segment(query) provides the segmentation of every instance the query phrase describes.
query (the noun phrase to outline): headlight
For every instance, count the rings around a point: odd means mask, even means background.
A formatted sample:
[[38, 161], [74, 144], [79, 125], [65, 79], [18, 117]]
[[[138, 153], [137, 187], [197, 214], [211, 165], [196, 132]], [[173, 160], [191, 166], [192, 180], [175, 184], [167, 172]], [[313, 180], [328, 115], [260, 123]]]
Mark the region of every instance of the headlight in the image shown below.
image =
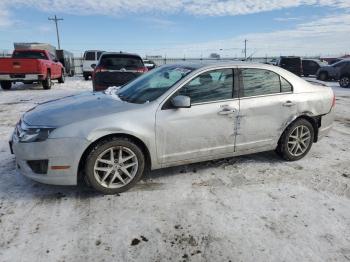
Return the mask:
[[21, 121], [20, 122], [16, 128], [16, 134], [18, 138], [19, 142], [27, 143], [30, 142], [38, 142], [45, 141], [48, 137], [50, 133], [54, 130], [54, 128], [46, 127], [30, 127], [26, 125]]

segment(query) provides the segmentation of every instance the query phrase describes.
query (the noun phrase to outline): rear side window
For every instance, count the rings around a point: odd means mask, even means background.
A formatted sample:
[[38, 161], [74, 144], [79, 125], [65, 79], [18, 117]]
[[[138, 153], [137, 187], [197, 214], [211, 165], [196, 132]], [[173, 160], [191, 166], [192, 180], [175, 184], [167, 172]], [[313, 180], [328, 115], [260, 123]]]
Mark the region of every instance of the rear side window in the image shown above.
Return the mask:
[[110, 55], [106, 54], [101, 57], [100, 65], [108, 69], [119, 70], [125, 68], [123, 69], [131, 70], [140, 68], [144, 67], [144, 65], [141, 58], [137, 56], [127, 55], [116, 55], [112, 54]]
[[97, 51], [97, 59], [95, 60], [99, 60], [101, 55], [103, 52], [99, 51], [98, 53]]
[[40, 52], [26, 51], [15, 51], [12, 56], [13, 58], [22, 59], [42, 59], [46, 60], [48, 59], [45, 54], [44, 52]]
[[262, 69], [252, 69], [246, 68], [248, 69], [242, 69], [241, 72], [243, 88], [241, 88], [240, 93], [240, 97], [247, 97], [264, 95], [280, 93], [281, 92], [288, 92], [292, 91], [292, 87], [290, 83], [281, 77], [277, 74], [271, 71]]
[[95, 52], [86, 52], [85, 55], [85, 60], [90, 61], [95, 61], [96, 60], [95, 56]]

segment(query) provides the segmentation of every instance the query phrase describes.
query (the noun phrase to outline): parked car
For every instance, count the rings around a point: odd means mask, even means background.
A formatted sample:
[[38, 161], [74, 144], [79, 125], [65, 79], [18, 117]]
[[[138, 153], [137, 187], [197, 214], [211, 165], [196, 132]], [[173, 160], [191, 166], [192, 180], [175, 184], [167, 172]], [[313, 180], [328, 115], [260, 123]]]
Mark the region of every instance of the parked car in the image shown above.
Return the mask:
[[89, 77], [91, 77], [94, 70], [94, 68], [97, 64], [101, 55], [104, 51], [98, 50], [88, 50], [84, 52], [84, 54], [82, 64], [82, 66], [83, 76], [85, 80], [89, 80]]
[[13, 83], [20, 82], [26, 83], [41, 82], [44, 89], [51, 89], [51, 84], [53, 79], [57, 79], [59, 83], [64, 83], [64, 69], [61, 63], [57, 59], [54, 54], [51, 53], [46, 50], [27, 50], [23, 49], [21, 50], [14, 50], [11, 58], [0, 58], [0, 82], [2, 89], [9, 90]]
[[349, 65], [350, 63], [350, 59], [345, 59], [331, 65], [322, 66], [318, 71], [316, 75], [317, 79], [322, 80], [320, 81], [335, 80], [339, 80], [341, 68]]
[[93, 91], [101, 91], [106, 89], [111, 86], [121, 86], [129, 82], [144, 73], [148, 71], [139, 55], [119, 52], [118, 53], [110, 52], [106, 52], [101, 55], [99, 62], [93, 73]]
[[347, 63], [346, 65], [340, 68], [339, 77], [339, 83], [341, 87], [346, 88], [350, 88], [350, 63]]
[[315, 59], [302, 59], [302, 71], [304, 76], [307, 77], [310, 75], [316, 75], [320, 67], [327, 65], [319, 60]]
[[144, 59], [143, 61], [145, 68], [146, 66], [148, 70], [152, 70], [152, 69], [156, 68], [156, 65], [154, 61], [148, 59]]
[[274, 150], [285, 160], [294, 161], [303, 158], [309, 151], [313, 143], [317, 142], [330, 131], [334, 117], [335, 95], [330, 87], [313, 85], [283, 69], [271, 65], [230, 62], [213, 64], [182, 64], [164, 65], [149, 72], [113, 92], [92, 92], [64, 98], [39, 105], [24, 114], [14, 131], [10, 145], [15, 155], [19, 173], [42, 183], [61, 185], [76, 185], [79, 173], [97, 190], [107, 194], [119, 193], [129, 189], [141, 178], [145, 171], [197, 162], [265, 151]]
[[302, 61], [300, 57], [292, 56], [281, 56], [278, 60], [276, 64], [276, 65], [285, 69], [293, 73], [298, 76], [301, 76], [302, 74]]
[[74, 76], [75, 74], [74, 57], [73, 53], [69, 52], [65, 50], [56, 50], [56, 54], [57, 58], [62, 65], [64, 66], [65, 72], [68, 76]]

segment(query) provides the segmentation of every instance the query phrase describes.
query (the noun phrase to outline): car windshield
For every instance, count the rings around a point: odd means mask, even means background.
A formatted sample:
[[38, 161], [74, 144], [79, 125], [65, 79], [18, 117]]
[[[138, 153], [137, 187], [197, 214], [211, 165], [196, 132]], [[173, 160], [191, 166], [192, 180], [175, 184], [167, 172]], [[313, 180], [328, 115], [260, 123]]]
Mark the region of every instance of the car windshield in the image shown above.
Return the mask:
[[100, 64], [102, 67], [110, 69], [119, 70], [123, 68], [126, 69], [135, 69], [140, 68], [144, 66], [142, 61], [140, 57], [136, 56], [128, 55], [124, 55], [104, 54], [101, 59]]
[[123, 100], [132, 103], [136, 103], [140, 104], [153, 101], [162, 95], [174, 85], [194, 70], [194, 68], [181, 66], [172, 65], [170, 66], [164, 66], [154, 70], [146, 74], [127, 84], [117, 91], [117, 95]]
[[15, 51], [13, 54], [12, 58], [21, 59], [42, 59], [46, 60], [47, 58], [44, 52], [30, 51]]

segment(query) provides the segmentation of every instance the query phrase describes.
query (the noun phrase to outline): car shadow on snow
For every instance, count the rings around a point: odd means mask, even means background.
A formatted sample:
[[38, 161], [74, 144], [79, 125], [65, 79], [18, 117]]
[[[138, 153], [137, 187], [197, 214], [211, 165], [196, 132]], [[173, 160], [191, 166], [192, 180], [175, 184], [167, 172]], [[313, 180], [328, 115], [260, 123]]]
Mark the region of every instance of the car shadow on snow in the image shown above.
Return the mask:
[[173, 176], [180, 175], [184, 173], [195, 173], [204, 171], [209, 168], [222, 168], [223, 166], [228, 167], [226, 166], [248, 163], [257, 163], [255, 164], [264, 163], [280, 163], [284, 162], [280, 157], [276, 155], [276, 153], [272, 151], [258, 153], [252, 154], [232, 157], [202, 162], [172, 167], [156, 170], [149, 172], [144, 176], [143, 180], [146, 182], [150, 179], [155, 179], [159, 177]]
[[[47, 201], [58, 201], [72, 199], [84, 200], [84, 199], [104, 197], [101, 193], [97, 192], [86, 184], [81, 178], [79, 181], [78, 186], [57, 186], [38, 183], [15, 172], [15, 161], [13, 159], [0, 168], [1, 174], [7, 174], [1, 179], [3, 180], [0, 186], [0, 189], [3, 193], [7, 187], [6, 193], [0, 194], [7, 199], [32, 199], [34, 198]], [[254, 154], [234, 157], [202, 162], [191, 164], [155, 170], [147, 173], [138, 184], [135, 185], [130, 191], [134, 192], [143, 191], [153, 191], [161, 188], [163, 184], [153, 181], [159, 178], [179, 176], [179, 180], [185, 173], [190, 173], [205, 172], [206, 169], [217, 169], [233, 165], [249, 163], [259, 164], [260, 163], [265, 163], [274, 164], [284, 162], [273, 152], [265, 152]], [[127, 192], [121, 194], [127, 194]]]

